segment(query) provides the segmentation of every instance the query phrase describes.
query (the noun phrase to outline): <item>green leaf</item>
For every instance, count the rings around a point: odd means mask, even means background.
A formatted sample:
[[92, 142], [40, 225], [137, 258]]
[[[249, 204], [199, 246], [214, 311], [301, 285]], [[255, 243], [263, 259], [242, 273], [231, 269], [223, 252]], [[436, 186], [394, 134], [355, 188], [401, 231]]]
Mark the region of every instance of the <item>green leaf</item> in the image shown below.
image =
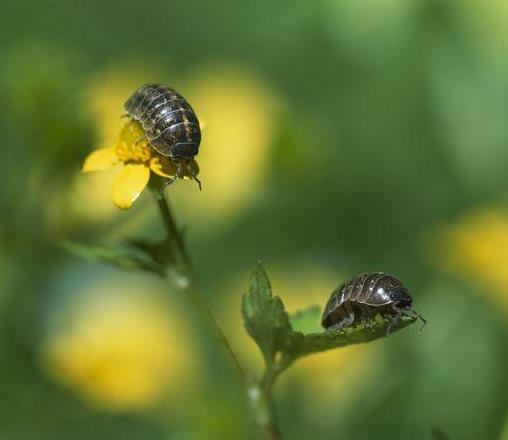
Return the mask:
[[311, 333], [317, 333], [323, 330], [320, 323], [321, 317], [321, 309], [318, 305], [314, 305], [306, 308], [307, 309], [300, 310], [290, 316], [290, 321], [292, 328], [295, 332], [299, 332], [304, 334]]
[[128, 238], [126, 242], [128, 246], [133, 248], [137, 251], [142, 253], [162, 267], [166, 267], [175, 261], [170, 251], [171, 247], [167, 239], [165, 239], [162, 241], [150, 241], [141, 239], [133, 238]]
[[387, 330], [390, 325], [390, 334], [402, 329], [415, 322], [416, 317], [401, 316], [397, 323], [393, 324], [390, 319], [377, 316], [370, 325], [360, 324], [337, 331], [323, 330], [321, 326], [321, 312], [319, 306], [311, 306], [294, 314], [289, 317], [280, 298], [273, 295], [269, 279], [261, 263], [259, 263], [252, 274], [250, 291], [242, 297], [242, 311], [246, 329], [259, 346], [269, 367], [277, 363], [276, 367], [280, 373], [299, 358], [316, 353], [355, 344], [370, 342], [387, 336]]
[[248, 333], [257, 343], [268, 365], [273, 363], [278, 352], [281, 351], [293, 334], [288, 315], [280, 298], [273, 295], [269, 279], [265, 270], [262, 264], [259, 262], [252, 274], [249, 292], [245, 294], [242, 299], [242, 312], [244, 319], [244, 323]]
[[[289, 345], [286, 349], [287, 356], [293, 361], [300, 357], [332, 349], [343, 347], [349, 345], [369, 342], [386, 336], [386, 332], [389, 321], [385, 319], [378, 317], [371, 327], [360, 325], [353, 327], [349, 327], [340, 331], [325, 331], [318, 333], [302, 334], [301, 332], [298, 337], [294, 337]], [[390, 334], [402, 329], [415, 322], [417, 318], [405, 316], [401, 316], [397, 324], [391, 325]]]
[[63, 243], [63, 248], [69, 252], [81, 258], [94, 261], [106, 262], [125, 269], [135, 269], [147, 271], [155, 273], [161, 276], [165, 274], [165, 269], [148, 255], [141, 252], [137, 252], [132, 249], [128, 249], [121, 247], [110, 247], [98, 245], [88, 245], [73, 241], [67, 241]]

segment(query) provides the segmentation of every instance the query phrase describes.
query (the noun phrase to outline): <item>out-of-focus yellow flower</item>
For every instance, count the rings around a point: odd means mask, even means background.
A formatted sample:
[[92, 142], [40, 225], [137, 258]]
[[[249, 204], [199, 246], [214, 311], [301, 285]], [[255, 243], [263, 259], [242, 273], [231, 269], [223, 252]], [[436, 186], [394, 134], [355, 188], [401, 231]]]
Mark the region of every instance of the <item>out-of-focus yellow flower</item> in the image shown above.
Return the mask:
[[[506, 287], [508, 283], [508, 213], [499, 207], [480, 207], [464, 214], [455, 224], [440, 228], [434, 233], [433, 246], [428, 252], [440, 268], [446, 272], [464, 277], [473, 281], [484, 287], [484, 294], [489, 297], [506, 312], [504, 316], [508, 316], [508, 296]], [[435, 252], [436, 247], [441, 251]]]
[[[309, 402], [309, 411], [315, 411], [316, 418], [333, 401], [335, 406], [341, 398], [345, 403], [359, 382], [367, 382], [371, 372], [382, 358], [379, 354], [375, 344], [363, 344], [340, 349], [328, 351], [299, 360], [286, 372], [281, 377], [281, 387], [286, 389], [296, 386], [301, 387]], [[290, 269], [270, 264], [267, 267], [274, 294], [280, 296], [287, 309], [290, 314], [313, 305], [324, 306], [332, 292], [342, 280], [337, 272], [312, 264], [301, 264]], [[257, 347], [247, 334], [239, 313], [241, 296], [248, 288], [248, 280], [244, 277], [242, 281], [236, 280], [228, 290], [232, 292], [230, 297], [235, 299], [233, 309], [225, 308], [228, 317], [238, 317], [228, 334], [234, 335], [233, 347], [249, 360], [248, 365], [257, 364], [262, 365], [261, 356]]]
[[263, 81], [251, 73], [237, 69], [220, 66], [221, 68], [205, 69], [189, 81], [185, 93], [200, 119], [205, 125], [199, 156], [203, 186], [203, 192], [190, 191], [182, 185], [171, 189], [176, 203], [191, 217], [206, 216], [207, 221], [202, 223], [207, 229], [216, 229], [231, 223], [251, 204], [260, 192], [267, 169], [271, 144], [274, 137], [280, 103], [274, 91]]
[[[508, 47], [508, 5], [506, 1], [492, 0], [486, 0], [479, 2], [475, 0], [465, 0], [460, 3], [460, 15], [461, 19], [464, 23], [464, 30], [475, 40], [475, 50], [481, 50], [483, 55], [490, 55], [496, 58], [496, 63], [500, 63], [504, 56]], [[481, 62], [485, 63], [484, 58]]]
[[[83, 172], [99, 171], [112, 168], [119, 164], [124, 165], [113, 185], [113, 200], [115, 205], [121, 209], [129, 209], [148, 184], [150, 177], [150, 171], [164, 178], [171, 179], [176, 175], [176, 166], [170, 158], [158, 154], [149, 144], [140, 123], [130, 118], [122, 128], [114, 146], [100, 149], [92, 152], [86, 159], [83, 168]], [[198, 174], [199, 170], [197, 163], [193, 160], [189, 165], [183, 169], [184, 177], [189, 179], [193, 176]]]
[[157, 291], [146, 289], [146, 283], [137, 287], [131, 282], [127, 287], [125, 282], [108, 281], [88, 286], [63, 314], [63, 322], [47, 334], [41, 346], [40, 355], [43, 368], [55, 381], [73, 390], [92, 405], [114, 411], [134, 411], [147, 409], [157, 404], [165, 397], [170, 401], [185, 392], [191, 381], [195, 381], [197, 365], [194, 361], [192, 346], [185, 323], [180, 320], [176, 312], [172, 312]]
[[109, 220], [120, 212], [111, 201], [111, 193], [108, 191], [104, 191], [104, 188], [112, 188], [116, 177], [114, 173], [90, 173], [85, 175], [80, 173], [76, 175], [67, 195], [66, 205], [69, 210], [69, 214], [73, 221], [78, 224], [91, 222], [101, 224]]
[[160, 78], [166, 76], [158, 68], [146, 60], [135, 59], [117, 62], [97, 72], [92, 78], [85, 94], [84, 105], [84, 110], [92, 119], [95, 125], [100, 145], [109, 145], [113, 144], [118, 134], [118, 120], [125, 112], [123, 106], [128, 97], [143, 84], [151, 81], [155, 78]]

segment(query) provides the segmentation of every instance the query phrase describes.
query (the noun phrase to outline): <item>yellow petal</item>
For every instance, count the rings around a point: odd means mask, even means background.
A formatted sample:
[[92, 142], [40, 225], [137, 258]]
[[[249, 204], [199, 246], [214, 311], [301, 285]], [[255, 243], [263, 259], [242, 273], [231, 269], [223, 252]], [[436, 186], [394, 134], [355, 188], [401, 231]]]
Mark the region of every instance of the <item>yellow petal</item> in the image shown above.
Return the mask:
[[170, 178], [174, 177], [176, 173], [176, 168], [174, 164], [170, 159], [163, 157], [153, 157], [150, 162], [150, 169], [156, 174], [163, 177]]
[[111, 168], [119, 162], [119, 158], [117, 156], [115, 152], [115, 147], [110, 147], [93, 151], [85, 160], [82, 170], [84, 172], [98, 171], [105, 170]]
[[149, 180], [150, 172], [149, 168], [144, 164], [127, 164], [122, 170], [116, 179], [113, 188], [113, 201], [116, 206], [121, 209], [129, 209], [139, 196], [146, 186]]

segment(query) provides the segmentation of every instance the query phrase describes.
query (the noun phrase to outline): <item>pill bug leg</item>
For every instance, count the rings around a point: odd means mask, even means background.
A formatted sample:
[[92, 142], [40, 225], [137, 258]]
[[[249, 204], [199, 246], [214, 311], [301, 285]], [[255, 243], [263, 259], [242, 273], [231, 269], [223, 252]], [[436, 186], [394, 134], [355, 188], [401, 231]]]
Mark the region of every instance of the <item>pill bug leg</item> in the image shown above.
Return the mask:
[[195, 180], [198, 185], [200, 191], [202, 190], [202, 186], [201, 181], [197, 178], [196, 173], [192, 166], [192, 162], [190, 160], [186, 165], [188, 171], [193, 180]]
[[[175, 161], [176, 169], [176, 171], [175, 176], [165, 181], [162, 188], [160, 189], [161, 193], [170, 185], [175, 182], [178, 178], [183, 178], [184, 176], [182, 166], [182, 162], [180, 161]], [[187, 169], [189, 173], [191, 178], [197, 182], [200, 191], [202, 190], [202, 186], [201, 182], [193, 172], [193, 170], [190, 165], [190, 161], [188, 164], [187, 162]]]
[[349, 316], [345, 316], [341, 321], [332, 325], [326, 329], [326, 331], [333, 332], [338, 332], [344, 329], [350, 325], [351, 325], [352, 321]]
[[371, 308], [366, 307], [363, 309], [363, 313], [361, 319], [361, 323], [370, 330], [373, 331], [374, 329], [375, 318], [376, 312], [372, 312]]
[[373, 329], [373, 321], [370, 316], [361, 316], [360, 321], [360, 325], [367, 328], [372, 331]]
[[164, 182], [160, 190], [161, 195], [162, 194], [168, 186], [172, 184], [178, 177], [179, 176], [175, 176], [165, 181]]
[[422, 324], [419, 330], [419, 332], [422, 332], [423, 328], [427, 325], [427, 320], [420, 314], [416, 311], [417, 310], [412, 309], [405, 310], [411, 313], [413, 317], [417, 317], [416, 318], [421, 320], [422, 322]]
[[389, 321], [389, 323], [386, 329], [386, 336], [390, 335], [391, 329], [392, 327], [397, 325], [401, 317], [404, 313], [405, 312], [404, 310], [399, 308], [393, 307], [393, 309], [395, 312], [395, 316], [387, 315], [387, 317]]

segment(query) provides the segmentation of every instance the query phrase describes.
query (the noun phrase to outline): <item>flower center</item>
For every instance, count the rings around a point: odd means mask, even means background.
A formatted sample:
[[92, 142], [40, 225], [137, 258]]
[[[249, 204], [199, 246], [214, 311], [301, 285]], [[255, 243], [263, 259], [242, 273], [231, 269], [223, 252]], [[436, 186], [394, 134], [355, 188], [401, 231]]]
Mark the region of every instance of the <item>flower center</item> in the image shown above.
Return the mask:
[[148, 163], [153, 155], [153, 151], [146, 138], [140, 123], [130, 118], [121, 129], [115, 148], [115, 153], [121, 161], [126, 162]]

